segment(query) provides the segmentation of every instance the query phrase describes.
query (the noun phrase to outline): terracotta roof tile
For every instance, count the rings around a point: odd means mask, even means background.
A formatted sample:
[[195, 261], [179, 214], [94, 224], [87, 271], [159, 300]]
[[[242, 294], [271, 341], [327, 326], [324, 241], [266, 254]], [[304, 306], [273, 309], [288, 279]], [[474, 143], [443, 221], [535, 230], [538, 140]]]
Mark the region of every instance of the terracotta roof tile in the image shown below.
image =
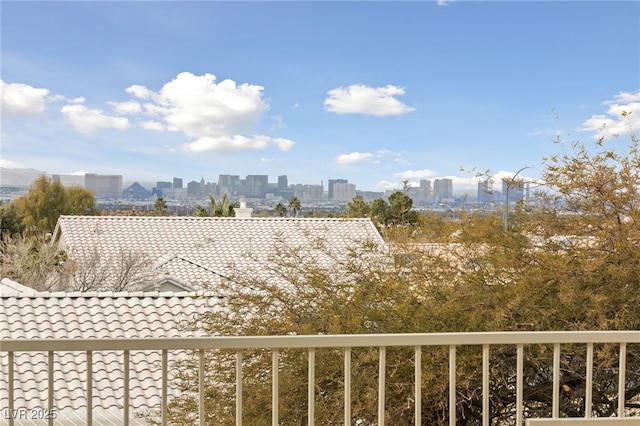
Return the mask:
[[58, 222], [54, 237], [58, 239], [71, 257], [86, 261], [92, 253], [100, 253], [101, 257], [115, 259], [119, 253], [128, 252], [143, 254], [152, 263], [156, 276], [167, 275], [192, 288], [217, 285], [224, 277], [230, 277], [236, 269], [264, 271], [264, 263], [270, 263], [269, 258], [275, 255], [278, 244], [301, 248], [320, 263], [326, 266], [336, 263], [330, 257], [321, 255], [323, 250], [345, 257], [348, 249], [365, 241], [373, 241], [381, 247], [387, 247], [371, 221], [366, 219], [308, 218], [247, 218], [152, 217], [78, 216], [61, 216]]
[[[193, 331], [181, 329], [179, 321], [193, 313], [216, 310], [219, 305], [219, 298], [211, 293], [156, 294], [150, 295], [138, 292], [136, 297], [123, 293], [113, 294], [99, 293], [58, 297], [14, 296], [0, 297], [0, 337], [4, 339], [57, 338], [140, 338], [185, 337], [198, 335]], [[61, 413], [60, 419], [77, 410], [86, 410], [86, 352], [55, 352], [54, 359], [55, 408]], [[107, 409], [112, 419], [122, 419], [122, 410], [124, 390], [123, 352], [93, 352], [93, 404], [98, 410]], [[48, 407], [48, 354], [40, 352], [14, 354], [14, 407]], [[146, 412], [161, 403], [161, 351], [132, 351], [130, 355], [130, 404], [133, 412]], [[8, 360], [7, 354], [0, 352], [1, 365], [0, 378], [0, 407], [8, 407]], [[181, 355], [177, 351], [169, 351], [170, 361]], [[169, 389], [169, 396], [175, 395], [175, 390]], [[121, 420], [114, 420], [115, 425]]]

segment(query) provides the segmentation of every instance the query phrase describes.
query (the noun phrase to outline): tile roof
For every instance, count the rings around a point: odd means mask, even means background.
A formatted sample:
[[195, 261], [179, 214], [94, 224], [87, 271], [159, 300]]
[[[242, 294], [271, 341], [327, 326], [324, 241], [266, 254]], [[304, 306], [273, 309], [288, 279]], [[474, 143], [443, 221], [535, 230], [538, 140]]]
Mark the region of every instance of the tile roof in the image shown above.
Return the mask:
[[5, 296], [31, 295], [37, 295], [38, 291], [30, 287], [25, 286], [21, 284], [11, 280], [7, 278], [3, 278], [1, 282], [0, 289], [0, 297]]
[[124, 252], [143, 253], [152, 263], [156, 276], [167, 275], [179, 282], [196, 289], [215, 285], [224, 277], [230, 277], [239, 270], [263, 272], [276, 254], [278, 246], [303, 250], [306, 258], [329, 268], [347, 255], [349, 249], [359, 245], [363, 242], [372, 242], [383, 248], [387, 246], [370, 219], [304, 218], [235, 218], [167, 217], [77, 216], [61, 216], [54, 232], [54, 240], [59, 240], [70, 256], [81, 260], [93, 252], [105, 257]]
[[[131, 293], [54, 293], [42, 292], [37, 295], [28, 294], [14, 295], [0, 295], [0, 339], [53, 339], [165, 338], [199, 336], [198, 332], [183, 326], [203, 313], [216, 310], [220, 305], [218, 296], [210, 292], [172, 293], [143, 292]], [[94, 424], [119, 424], [119, 421], [109, 422], [109, 418], [121, 418], [124, 392], [123, 352], [95, 352], [93, 354], [93, 406], [100, 411], [96, 416], [105, 420]], [[61, 421], [67, 416], [87, 408], [86, 393], [86, 356], [84, 352], [56, 352], [54, 372], [55, 400], [53, 405], [57, 410]], [[48, 362], [47, 353], [14, 353], [14, 407], [29, 409], [48, 406]], [[161, 402], [161, 351], [131, 351], [130, 356], [130, 406], [134, 413], [146, 413], [157, 408]], [[0, 352], [2, 367], [0, 371], [0, 408], [8, 406], [8, 354]], [[169, 363], [185, 353], [169, 351]], [[175, 390], [169, 389], [169, 397], [175, 396]], [[69, 416], [66, 424], [74, 424]]]

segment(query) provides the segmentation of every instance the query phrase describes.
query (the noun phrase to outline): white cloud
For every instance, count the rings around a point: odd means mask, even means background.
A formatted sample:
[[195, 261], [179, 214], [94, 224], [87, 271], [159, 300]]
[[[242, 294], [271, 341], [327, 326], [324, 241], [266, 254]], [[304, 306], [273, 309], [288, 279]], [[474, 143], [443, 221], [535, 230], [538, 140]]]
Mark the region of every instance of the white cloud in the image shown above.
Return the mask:
[[142, 107], [139, 102], [131, 101], [125, 102], [108, 102], [113, 107], [115, 112], [122, 115], [129, 115], [138, 114], [142, 111]]
[[590, 131], [594, 132], [594, 138], [598, 139], [602, 137], [606, 138], [635, 133], [640, 130], [640, 91], [634, 93], [630, 92], [621, 92], [613, 98], [614, 100], [604, 102], [603, 105], [607, 105], [608, 108], [605, 114], [595, 115], [584, 122], [579, 130]]
[[281, 150], [286, 151], [293, 146], [294, 142], [284, 139], [276, 139], [261, 135], [247, 137], [240, 135], [235, 135], [231, 137], [202, 137], [190, 143], [184, 145], [185, 150], [191, 152], [205, 152], [210, 151], [227, 152], [252, 149], [255, 150], [265, 149], [271, 144], [277, 145]]
[[143, 129], [157, 131], [161, 131], [166, 130], [165, 126], [161, 122], [150, 120], [148, 121], [144, 121], [140, 123], [140, 125]]
[[465, 193], [470, 195], [477, 194], [478, 178], [472, 177], [446, 176], [446, 178], [453, 180], [452, 181], [453, 190], [454, 194], [461, 194]]
[[[427, 177], [425, 172], [431, 172], [427, 170], [421, 171], [410, 171], [394, 174], [394, 176], [400, 179], [392, 181], [385, 180], [379, 181], [376, 185], [376, 189], [391, 190], [402, 190], [404, 180], [409, 180], [408, 185], [411, 186], [419, 186], [419, 180], [424, 179], [430, 180], [432, 188], [434, 180], [446, 178], [452, 180], [452, 183], [454, 195], [458, 195], [467, 194], [472, 195], [476, 194], [477, 189], [477, 185], [480, 180], [475, 177], [462, 177], [450, 175], [448, 176], [437, 176], [433, 173]], [[411, 182], [410, 179], [419, 179]], [[508, 172], [500, 172], [504, 174]], [[514, 176], [512, 172], [510, 176]]]
[[[501, 183], [503, 179], [513, 179], [517, 175], [517, 179], [522, 179], [525, 181], [532, 181], [536, 179], [528, 177], [523, 172], [524, 168], [518, 172], [500, 171], [492, 175], [491, 178], [495, 183]], [[483, 180], [487, 177], [484, 177], [480, 180]], [[531, 167], [527, 167], [527, 169], [529, 168]]]
[[83, 176], [88, 173], [91, 173], [85, 170], [78, 170], [68, 173], [64, 173], [66, 174], [76, 176]]
[[394, 162], [408, 166], [414, 165], [410, 161], [402, 159], [403, 158], [394, 158], [393, 161]]
[[10, 169], [26, 169], [27, 167], [22, 164], [8, 160], [0, 158], [0, 167]]
[[348, 154], [343, 154], [336, 157], [336, 163], [341, 164], [353, 164], [368, 161], [373, 157], [372, 153], [353, 152]]
[[143, 86], [137, 85], [133, 85], [124, 90], [126, 91], [125, 92], [137, 98], [144, 99], [149, 99], [152, 97], [153, 93], [152, 91]]
[[[249, 84], [237, 84], [232, 80], [227, 79], [216, 83], [216, 77], [209, 73], [198, 76], [188, 72], [183, 72], [167, 83], [157, 93], [138, 85], [127, 88], [126, 92], [140, 99], [149, 100], [144, 106], [145, 114], [158, 117], [158, 120], [144, 122], [143, 127], [160, 131], [160, 122], [165, 130], [180, 131], [194, 139], [183, 147], [188, 151], [195, 152], [218, 151], [232, 151], [250, 149], [264, 149], [270, 146], [275, 146], [286, 152], [295, 144], [291, 140], [260, 135], [245, 136], [269, 109], [269, 105], [262, 98], [263, 87]], [[274, 123], [282, 125], [281, 118], [274, 116]]]
[[389, 190], [398, 190], [402, 189], [402, 182], [382, 180], [376, 183], [376, 189]]
[[92, 134], [99, 128], [111, 128], [119, 130], [124, 130], [130, 127], [130, 122], [125, 118], [105, 115], [102, 111], [94, 109], [90, 109], [83, 105], [77, 104], [64, 106], [61, 111], [66, 117], [70, 124], [79, 132], [85, 134]]
[[408, 170], [403, 172], [395, 173], [394, 176], [401, 180], [410, 179], [428, 179], [436, 176], [436, 172], [432, 170], [424, 169], [422, 170]]
[[341, 114], [365, 114], [379, 116], [386, 116], [399, 115], [413, 111], [415, 109], [408, 106], [394, 97], [405, 94], [405, 89], [391, 85], [376, 88], [363, 85], [352, 85], [345, 88], [340, 88], [334, 89], [328, 92], [328, 96], [324, 102], [325, 109], [330, 112]]
[[282, 138], [269, 138], [271, 139], [271, 143], [275, 144], [280, 150], [284, 151], [288, 151], [292, 148], [295, 143], [294, 141], [288, 139]]
[[35, 88], [29, 85], [18, 83], [6, 83], [0, 79], [2, 91], [2, 111], [16, 114], [20, 113], [35, 114], [42, 114], [45, 109], [45, 103], [49, 94], [49, 89]]
[[408, 186], [418, 186], [420, 185], [419, 181], [425, 179], [430, 179], [436, 176], [436, 172], [432, 170], [425, 169], [421, 170], [408, 170], [401, 172], [395, 173], [393, 176], [398, 179], [398, 181], [403, 183], [406, 182]]

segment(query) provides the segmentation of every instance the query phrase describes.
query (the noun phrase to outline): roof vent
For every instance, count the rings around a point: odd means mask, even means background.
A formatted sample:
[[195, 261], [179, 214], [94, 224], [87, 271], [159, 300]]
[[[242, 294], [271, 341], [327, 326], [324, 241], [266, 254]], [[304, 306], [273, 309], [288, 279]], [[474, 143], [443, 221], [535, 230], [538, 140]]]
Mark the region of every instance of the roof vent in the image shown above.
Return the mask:
[[238, 218], [251, 218], [252, 216], [253, 209], [251, 208], [247, 208], [246, 203], [246, 201], [242, 200], [240, 202], [240, 207], [238, 208], [234, 208], [235, 217]]

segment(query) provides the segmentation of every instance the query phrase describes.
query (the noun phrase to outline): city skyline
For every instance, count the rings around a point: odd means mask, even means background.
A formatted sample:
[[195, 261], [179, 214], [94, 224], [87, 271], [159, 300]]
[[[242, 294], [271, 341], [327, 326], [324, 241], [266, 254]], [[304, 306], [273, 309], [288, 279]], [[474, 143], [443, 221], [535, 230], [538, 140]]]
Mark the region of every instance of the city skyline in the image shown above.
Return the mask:
[[534, 180], [543, 169], [542, 160], [561, 151], [555, 140], [591, 142], [615, 134], [623, 136], [640, 129], [640, 30], [637, 24], [640, 8], [638, 2], [472, 2], [468, 1], [386, 2], [2, 2], [2, 151], [0, 166], [7, 168], [34, 168], [52, 174], [120, 174], [128, 181], [155, 182], [166, 176], [183, 176], [187, 181], [227, 174], [288, 175], [290, 182], [317, 183], [344, 178], [361, 190], [378, 191], [400, 188], [405, 180], [418, 188], [420, 180], [452, 179], [455, 190], [474, 194], [478, 188], [474, 170], [490, 170], [496, 181], [526, 166], [521, 176]]
[[[207, 187], [212, 185], [217, 186], [214, 195], [221, 196], [227, 191], [220, 192], [217, 188], [221, 187], [221, 179], [236, 178], [243, 186], [247, 179], [264, 176], [266, 185], [271, 189], [291, 189], [295, 187], [306, 186], [322, 187], [326, 199], [340, 199], [349, 201], [355, 196], [362, 193], [387, 195], [398, 190], [402, 191], [419, 198], [429, 194], [447, 199], [458, 197], [475, 197], [481, 186], [485, 188], [485, 192], [501, 194], [496, 189], [501, 180], [491, 177], [478, 176], [472, 185], [455, 186], [454, 179], [448, 178], [420, 179], [417, 184], [405, 186], [403, 181], [396, 187], [374, 191], [362, 188], [344, 178], [323, 179], [319, 182], [289, 182], [286, 174], [277, 176], [248, 174], [243, 176], [239, 174], [221, 174], [217, 176], [202, 176], [198, 179], [186, 179], [182, 177], [166, 175], [153, 181], [143, 181], [131, 179], [124, 175], [87, 173], [81, 174], [53, 174], [33, 169], [12, 169], [0, 168], [0, 186], [7, 188], [21, 188], [25, 190], [40, 176], [45, 175], [51, 179], [59, 181], [65, 186], [71, 186], [78, 185], [86, 187], [87, 176], [96, 176], [100, 178], [119, 176], [123, 192], [133, 185], [139, 185], [150, 193], [164, 188], [173, 189], [177, 188], [186, 189], [188, 185], [197, 183]], [[339, 198], [333, 198], [332, 183], [345, 184], [348, 188], [343, 187], [339, 190], [345, 192], [353, 196], [348, 196], [343, 192]], [[537, 184], [536, 180], [524, 178], [523, 182]], [[505, 178], [511, 178], [513, 174], [509, 173]], [[477, 199], [487, 198], [478, 196]]]

